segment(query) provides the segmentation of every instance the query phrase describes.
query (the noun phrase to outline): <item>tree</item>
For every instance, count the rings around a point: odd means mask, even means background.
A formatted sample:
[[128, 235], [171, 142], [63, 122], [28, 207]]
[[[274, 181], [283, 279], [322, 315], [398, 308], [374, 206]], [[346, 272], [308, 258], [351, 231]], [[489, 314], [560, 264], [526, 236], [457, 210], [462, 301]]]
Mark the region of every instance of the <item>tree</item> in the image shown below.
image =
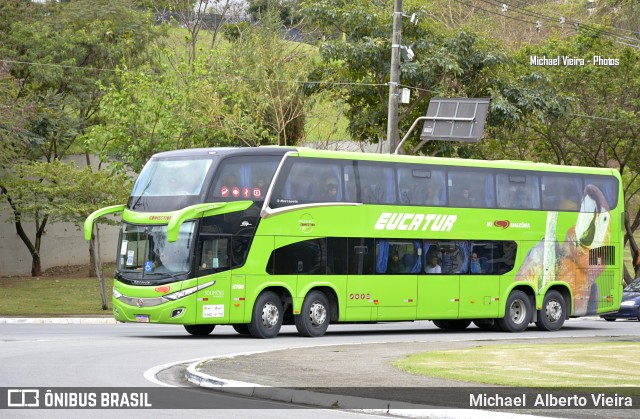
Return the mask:
[[[86, 217], [98, 206], [105, 206], [125, 201], [129, 191], [127, 179], [121, 175], [111, 175], [106, 170], [93, 172], [91, 168], [79, 169], [74, 164], [68, 165], [57, 160], [50, 162], [37, 162], [29, 161], [14, 165], [4, 177], [0, 189], [0, 194], [9, 204], [12, 212], [9, 221], [15, 224], [16, 232], [30, 252], [32, 259], [31, 276], [38, 276], [42, 275], [41, 262], [41, 251], [42, 239], [48, 223], [65, 221], [72, 222], [79, 227]], [[25, 229], [23, 224], [31, 220], [35, 226], [35, 233], [31, 237]]]
[[[53, 181], [49, 176], [57, 175], [52, 167], [50, 173], [38, 167], [43, 175], [42, 179], [29, 176], [30, 171], [36, 169], [28, 162], [50, 164], [59, 160], [73, 150], [77, 152], [85, 150], [77, 140], [86, 129], [100, 120], [97, 113], [102, 94], [98, 81], [107, 86], [113, 81], [115, 68], [123, 62], [133, 67], [145, 58], [146, 44], [158, 34], [159, 29], [152, 26], [146, 16], [133, 8], [127, 0], [107, 1], [78, 0], [73, 2], [48, 2], [41, 4], [30, 2], [9, 2], [4, 8], [11, 18], [0, 20], [0, 48], [6, 60], [0, 72], [0, 87], [10, 95], [1, 99], [16, 106], [2, 107], [3, 125], [0, 131], [4, 143], [13, 145], [10, 155], [5, 149], [1, 161], [12, 163], [0, 180], [0, 193], [11, 205], [11, 216], [19, 235], [32, 255], [32, 275], [40, 275], [40, 241], [47, 223], [57, 219], [49, 214], [48, 203], [56, 198], [49, 193]], [[31, 240], [24, 231], [22, 224], [25, 217], [32, 217], [37, 226], [35, 239]], [[31, 192], [27, 191], [25, 178], [38, 183]], [[24, 196], [29, 196], [33, 203], [28, 206]], [[43, 193], [35, 198], [34, 193]]]
[[[530, 70], [529, 60], [531, 56], [565, 57], [585, 60], [577, 65], [560, 65], [541, 68], [527, 77], [522, 76], [517, 79], [522, 88], [504, 91], [530, 91], [529, 95], [518, 100], [526, 102], [531, 100], [545, 103], [532, 113], [513, 130], [493, 130], [494, 139], [478, 146], [475, 150], [482, 155], [494, 158], [523, 158], [528, 160], [550, 162], [558, 164], [617, 168], [620, 172], [624, 182], [625, 202], [627, 217], [625, 238], [631, 246], [635, 277], [640, 276], [640, 253], [633, 236], [640, 226], [640, 209], [639, 203], [640, 180], [637, 168], [640, 164], [640, 83], [640, 54], [636, 49], [622, 46], [606, 36], [590, 30], [581, 32], [566, 40], [554, 40], [549, 43], [523, 48], [516, 61], [522, 64], [512, 70], [517, 75]], [[608, 61], [594, 61], [594, 55], [598, 55]]]
[[[348, 104], [349, 133], [354, 140], [361, 141], [365, 140], [377, 142], [386, 138], [389, 70], [391, 47], [391, 33], [393, 12], [391, 3], [372, 3], [361, 0], [356, 1], [324, 0], [303, 3], [304, 13], [315, 23], [330, 33], [342, 33], [341, 37], [334, 36], [323, 42], [320, 48], [322, 63], [316, 67], [315, 76], [318, 81], [332, 81], [334, 94]], [[471, 33], [460, 31], [450, 31], [432, 22], [424, 21], [417, 26], [407, 25], [403, 27], [403, 45], [410, 45], [415, 54], [415, 61], [401, 63], [401, 84], [412, 88], [411, 104], [401, 107], [399, 115], [399, 132], [406, 132], [416, 118], [425, 114], [429, 100], [434, 96], [485, 96], [494, 94], [499, 67], [506, 62], [506, 56], [489, 43]], [[428, 144], [423, 151], [432, 155], [434, 145]], [[418, 133], [410, 138], [414, 146], [418, 141]], [[508, 114], [502, 119], [513, 118], [515, 114]]]
[[[229, 48], [221, 48], [200, 54], [193, 63], [183, 58], [170, 63], [163, 63], [134, 70], [125, 69], [119, 73], [119, 82], [105, 89], [101, 111], [108, 123], [93, 128], [86, 137], [89, 148], [100, 155], [103, 160], [114, 159], [117, 165], [138, 172], [153, 153], [179, 148], [221, 146], [255, 146], [269, 144], [293, 145], [303, 137], [305, 114], [313, 98], [306, 94], [304, 82], [310, 53], [305, 52], [307, 45], [285, 41], [277, 20], [264, 17], [260, 25], [248, 27], [244, 33], [232, 42]], [[157, 52], [160, 56], [163, 50], [158, 48]]]

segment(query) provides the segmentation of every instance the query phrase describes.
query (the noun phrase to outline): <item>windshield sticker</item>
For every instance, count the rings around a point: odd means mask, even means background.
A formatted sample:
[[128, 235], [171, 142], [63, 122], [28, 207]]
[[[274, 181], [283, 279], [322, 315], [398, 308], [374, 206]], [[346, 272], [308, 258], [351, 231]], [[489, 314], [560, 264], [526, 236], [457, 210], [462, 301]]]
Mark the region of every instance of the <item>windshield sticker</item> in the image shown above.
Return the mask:
[[384, 212], [379, 217], [374, 227], [375, 230], [427, 231], [428, 230], [446, 232], [451, 231], [457, 219], [457, 215], [429, 214], [399, 213], [394, 213]]
[[127, 260], [126, 265], [129, 266], [133, 265], [133, 260], [135, 252], [135, 251], [132, 250], [127, 252]]
[[153, 265], [152, 261], [147, 261], [145, 262], [144, 271], [147, 272], [152, 272], [153, 270]]
[[120, 254], [123, 256], [127, 254], [127, 248], [128, 242], [127, 240], [123, 240], [122, 242]]

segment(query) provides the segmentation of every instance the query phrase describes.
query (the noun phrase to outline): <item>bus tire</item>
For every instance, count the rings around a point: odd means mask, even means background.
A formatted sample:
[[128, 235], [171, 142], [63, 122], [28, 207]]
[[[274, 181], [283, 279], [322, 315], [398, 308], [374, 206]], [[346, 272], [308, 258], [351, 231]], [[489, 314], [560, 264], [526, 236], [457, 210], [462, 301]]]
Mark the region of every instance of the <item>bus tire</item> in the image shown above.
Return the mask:
[[190, 334], [194, 336], [206, 336], [210, 334], [214, 329], [216, 325], [205, 324], [202, 324], [198, 325], [184, 325], [185, 330]]
[[556, 331], [560, 329], [564, 323], [566, 316], [566, 303], [562, 295], [557, 290], [549, 290], [546, 294], [543, 300], [542, 310], [538, 311], [536, 325], [539, 330], [546, 331]]
[[527, 328], [531, 320], [532, 306], [529, 297], [522, 291], [516, 290], [511, 292], [507, 300], [505, 311], [505, 317], [496, 320], [500, 329], [505, 332], [522, 332]]
[[306, 296], [302, 305], [301, 314], [293, 316], [296, 328], [300, 336], [307, 337], [319, 337], [324, 335], [330, 322], [330, 315], [331, 311], [328, 299], [324, 293], [316, 290], [311, 292]]
[[252, 320], [248, 325], [248, 330], [251, 337], [264, 339], [276, 337], [279, 332], [282, 325], [284, 312], [282, 304], [279, 297], [273, 291], [266, 291], [259, 295], [253, 307]]
[[433, 320], [434, 325], [441, 329], [446, 330], [463, 330], [467, 328], [471, 324], [471, 320], [461, 319], [459, 320]]
[[232, 326], [234, 330], [238, 333], [242, 335], [249, 335], [249, 331], [248, 324], [233, 324]]
[[494, 321], [491, 319], [476, 319], [474, 320], [473, 321], [474, 325], [480, 329], [486, 330], [490, 330], [494, 328]]

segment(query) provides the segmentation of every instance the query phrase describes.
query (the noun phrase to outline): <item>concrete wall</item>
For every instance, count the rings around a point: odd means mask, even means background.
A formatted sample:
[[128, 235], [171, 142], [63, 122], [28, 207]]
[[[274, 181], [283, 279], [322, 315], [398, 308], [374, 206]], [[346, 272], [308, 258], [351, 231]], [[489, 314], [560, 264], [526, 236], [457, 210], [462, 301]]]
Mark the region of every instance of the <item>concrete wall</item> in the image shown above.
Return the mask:
[[[42, 237], [42, 242], [40, 252], [43, 270], [56, 266], [89, 264], [89, 242], [84, 240], [83, 232], [70, 223], [57, 223], [53, 224], [47, 223], [46, 232]], [[32, 258], [27, 248], [16, 232], [14, 224], [5, 222], [10, 208], [4, 201], [0, 206], [0, 276], [31, 275]], [[101, 226], [100, 225], [100, 249], [103, 262], [115, 262], [118, 234], [118, 226]], [[35, 224], [26, 222], [23, 227], [31, 240], [35, 242]]]
[[[57, 266], [89, 264], [89, 242], [84, 240], [83, 232], [71, 223], [47, 223], [40, 250], [42, 270]], [[16, 232], [15, 225], [6, 221], [10, 219], [11, 209], [5, 199], [0, 198], [0, 276], [31, 275], [32, 258], [27, 248]], [[118, 233], [118, 226], [112, 226], [100, 225], [100, 249], [103, 262], [115, 262]], [[23, 223], [23, 227], [31, 241], [35, 242], [35, 223]], [[72, 156], [65, 160], [74, 160], [79, 167], [85, 167], [85, 156]], [[93, 157], [92, 162], [98, 160]]]

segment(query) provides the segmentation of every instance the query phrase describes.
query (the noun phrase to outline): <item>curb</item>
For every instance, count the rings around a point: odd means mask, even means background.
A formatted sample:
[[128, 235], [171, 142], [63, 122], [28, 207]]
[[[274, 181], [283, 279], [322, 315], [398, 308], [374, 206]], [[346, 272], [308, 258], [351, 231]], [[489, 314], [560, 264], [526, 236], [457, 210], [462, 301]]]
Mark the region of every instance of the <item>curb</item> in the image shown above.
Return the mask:
[[358, 411], [364, 413], [381, 414], [401, 417], [420, 418], [438, 418], [465, 419], [494, 418], [498, 419], [515, 418], [543, 419], [539, 416], [471, 409], [449, 409], [403, 402], [316, 392], [305, 390], [272, 387], [214, 377], [197, 371], [198, 366], [211, 359], [224, 358], [231, 358], [248, 354], [236, 354], [199, 360], [190, 364], [185, 371], [185, 378], [191, 383], [197, 386], [225, 393], [248, 397], [253, 397], [275, 401], [328, 409], [340, 409]]
[[0, 318], [0, 324], [116, 324], [118, 323], [112, 316], [104, 317], [63, 317], [29, 318], [10, 317]]

